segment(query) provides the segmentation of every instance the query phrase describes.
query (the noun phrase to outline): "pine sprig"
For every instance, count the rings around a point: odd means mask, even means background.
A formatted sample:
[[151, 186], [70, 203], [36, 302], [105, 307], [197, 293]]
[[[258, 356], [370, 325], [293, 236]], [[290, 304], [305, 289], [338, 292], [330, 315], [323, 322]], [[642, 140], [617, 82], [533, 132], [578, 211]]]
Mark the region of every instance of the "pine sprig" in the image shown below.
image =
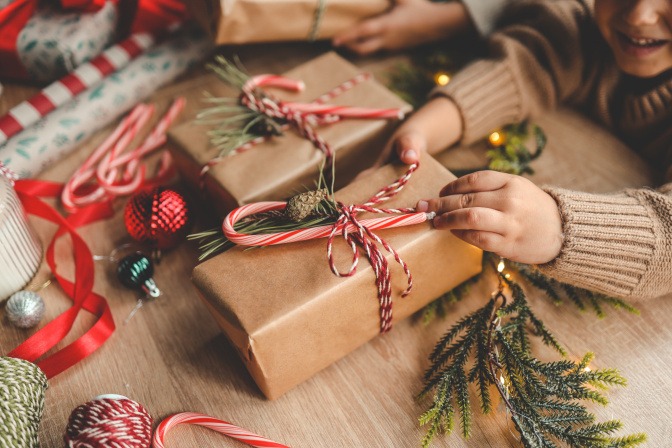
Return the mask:
[[[203, 100], [208, 106], [199, 112], [196, 117], [196, 124], [214, 125], [214, 128], [206, 132], [210, 139], [212, 145], [220, 150], [219, 156], [224, 156], [239, 147], [260, 136], [281, 135], [283, 120], [275, 119], [241, 104], [239, 97], [216, 97], [206, 92]], [[213, 72], [224, 82], [237, 90], [241, 90], [250, 77], [237, 59], [232, 62], [221, 56], [217, 56], [213, 63], [207, 64], [207, 68]]]
[[[439, 432], [451, 433], [458, 414], [463, 437], [468, 438], [471, 432], [472, 414], [468, 391], [470, 383], [477, 387], [482, 413], [488, 413], [492, 407], [491, 386], [495, 387], [511, 418], [524, 446], [531, 448], [552, 448], [564, 446], [585, 448], [634, 447], [646, 439], [644, 433], [615, 438], [613, 434], [623, 426], [617, 419], [596, 423], [594, 415], [588, 411], [584, 403], [591, 402], [606, 405], [607, 399], [603, 392], [610, 387], [626, 385], [626, 380], [614, 369], [592, 369], [588, 367], [594, 356], [590, 352], [578, 361], [564, 359], [544, 363], [533, 356], [529, 338], [535, 337], [564, 356], [565, 352], [551, 332], [532, 310], [522, 287], [507, 274], [496, 272], [500, 281], [500, 287], [484, 306], [461, 319], [440, 339], [430, 356], [431, 365], [424, 374], [424, 386], [419, 396], [424, 398], [433, 392], [433, 403], [420, 418], [420, 425], [428, 427], [421, 446], [428, 447]], [[507, 287], [510, 292], [510, 300], [503, 294]], [[475, 360], [469, 365], [471, 356]]]

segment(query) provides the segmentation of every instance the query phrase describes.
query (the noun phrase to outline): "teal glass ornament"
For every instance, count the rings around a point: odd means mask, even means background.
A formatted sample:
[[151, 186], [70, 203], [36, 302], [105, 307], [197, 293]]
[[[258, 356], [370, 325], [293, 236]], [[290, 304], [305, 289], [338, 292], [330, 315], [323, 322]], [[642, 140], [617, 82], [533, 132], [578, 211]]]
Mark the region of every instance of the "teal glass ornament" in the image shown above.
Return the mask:
[[144, 292], [148, 298], [157, 298], [161, 293], [153, 278], [154, 270], [154, 265], [150, 258], [141, 253], [135, 253], [124, 257], [119, 262], [117, 268], [117, 276], [121, 283], [128, 288], [133, 289], [140, 290]]

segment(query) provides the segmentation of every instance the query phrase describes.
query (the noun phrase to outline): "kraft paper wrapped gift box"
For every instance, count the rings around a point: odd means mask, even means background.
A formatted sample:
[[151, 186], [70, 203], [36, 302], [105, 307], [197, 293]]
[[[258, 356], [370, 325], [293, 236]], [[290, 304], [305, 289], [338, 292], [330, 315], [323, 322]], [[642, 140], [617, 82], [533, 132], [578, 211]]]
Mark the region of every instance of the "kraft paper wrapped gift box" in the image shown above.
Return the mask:
[[339, 32], [349, 28], [364, 19], [382, 13], [390, 7], [390, 0], [192, 0], [187, 2], [188, 9], [197, 22], [209, 33], [217, 44], [238, 44], [258, 42], [315, 40], [331, 38]]
[[[325, 155], [293, 129], [238, 154], [225, 157], [201, 176], [201, 168], [218, 155], [220, 151], [211, 144], [206, 132], [213, 128], [191, 120], [170, 130], [168, 134], [169, 146], [184, 180], [195, 188], [202, 188], [219, 214], [224, 214], [236, 207], [252, 202], [284, 199], [313, 186], [318, 177], [319, 165]], [[360, 171], [373, 163], [398, 124], [399, 120], [345, 119], [337, 123], [318, 127], [317, 131], [330, 145], [335, 154], [337, 188], [346, 184]], [[268, 88], [269, 92], [284, 101], [310, 102], [362, 72], [335, 53], [330, 52], [309, 61], [286, 73], [287, 77], [304, 81], [306, 89], [297, 93]], [[398, 108], [405, 113], [411, 110], [410, 106], [375, 80], [369, 78], [330, 100], [329, 104], [375, 108]], [[200, 101], [203, 90], [217, 96], [236, 96], [240, 94], [218, 79], [207, 77], [208, 81], [195, 92], [187, 95], [189, 101]]]
[[[263, 393], [271, 400], [278, 397], [379, 334], [379, 306], [374, 274], [363, 253], [356, 275], [339, 279], [333, 275], [326, 260], [326, 239], [309, 241], [249, 250], [243, 247], [236, 247], [197, 266], [193, 272], [193, 281], [225, 334], [236, 348], [247, 368]], [[414, 226], [377, 231], [378, 235], [389, 243], [409, 265], [414, 281], [412, 293], [404, 298], [399, 298], [406, 285], [406, 276], [391, 256], [387, 256], [392, 271], [393, 309], [393, 323], [404, 319], [444, 293], [481, 271], [482, 251], [455, 238], [450, 232], [435, 230], [428, 222]], [[385, 208], [414, 206], [418, 199], [436, 196], [442, 187], [456, 177], [427, 155], [404, 190], [385, 204]], [[364, 179], [359, 179], [337, 193], [336, 198], [346, 204], [361, 203], [402, 174], [406, 167], [387, 165]], [[334, 246], [337, 265], [342, 271], [350, 265], [351, 250], [341, 239]]]

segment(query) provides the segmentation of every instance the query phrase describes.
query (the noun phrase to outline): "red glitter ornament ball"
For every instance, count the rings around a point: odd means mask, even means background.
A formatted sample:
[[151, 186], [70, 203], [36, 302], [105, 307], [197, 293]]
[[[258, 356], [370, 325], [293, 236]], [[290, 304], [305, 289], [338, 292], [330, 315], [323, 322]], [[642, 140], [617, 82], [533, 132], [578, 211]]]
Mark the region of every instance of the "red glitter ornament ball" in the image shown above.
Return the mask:
[[131, 198], [125, 208], [124, 219], [126, 228], [131, 237], [142, 243], [148, 243], [155, 249], [168, 249], [177, 245], [187, 236], [192, 220], [190, 210], [186, 201], [182, 195], [171, 189], [163, 187], [157, 187], [152, 189], [140, 192]]

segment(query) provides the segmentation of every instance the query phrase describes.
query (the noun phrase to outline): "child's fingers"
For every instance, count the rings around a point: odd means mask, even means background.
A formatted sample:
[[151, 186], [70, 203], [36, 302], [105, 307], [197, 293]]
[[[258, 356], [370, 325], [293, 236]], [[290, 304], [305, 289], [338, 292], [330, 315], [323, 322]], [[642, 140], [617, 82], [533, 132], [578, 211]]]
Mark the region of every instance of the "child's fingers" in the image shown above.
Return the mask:
[[469, 230], [450, 230], [454, 235], [466, 242], [482, 249], [483, 250], [496, 253], [500, 251], [505, 241], [504, 237], [502, 235], [492, 232]]
[[399, 135], [395, 138], [394, 143], [395, 149], [401, 161], [406, 164], [410, 164], [418, 162], [421, 153], [427, 151], [427, 145], [426, 138], [418, 132], [414, 131], [410, 131]]
[[360, 41], [380, 34], [384, 25], [381, 20], [377, 18], [367, 20], [352, 28], [343, 32], [332, 39], [332, 44], [337, 47], [345, 45], [346, 46], [351, 47]]
[[472, 230], [492, 232], [504, 235], [506, 228], [506, 218], [505, 214], [499, 211], [486, 208], [467, 208], [441, 214], [435, 217], [433, 221], [434, 227], [438, 229], [445, 229]]
[[365, 40], [360, 40], [346, 44], [345, 45], [348, 49], [362, 56], [368, 55], [382, 49], [384, 42], [383, 38], [379, 36], [374, 36], [374, 37], [363, 39]]
[[475, 207], [486, 208], [502, 211], [505, 204], [502, 200], [501, 195], [496, 192], [487, 191], [487, 192], [456, 194], [428, 200], [419, 201], [417, 207], [418, 211], [422, 211], [435, 212], [439, 214], [456, 210]]
[[506, 185], [514, 176], [509, 174], [485, 170], [487, 171], [478, 171], [459, 178], [445, 186], [440, 192], [439, 196], [445, 196], [462, 193], [479, 192], [498, 190]]

